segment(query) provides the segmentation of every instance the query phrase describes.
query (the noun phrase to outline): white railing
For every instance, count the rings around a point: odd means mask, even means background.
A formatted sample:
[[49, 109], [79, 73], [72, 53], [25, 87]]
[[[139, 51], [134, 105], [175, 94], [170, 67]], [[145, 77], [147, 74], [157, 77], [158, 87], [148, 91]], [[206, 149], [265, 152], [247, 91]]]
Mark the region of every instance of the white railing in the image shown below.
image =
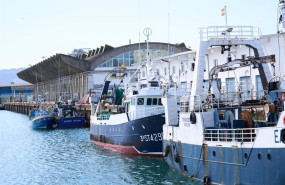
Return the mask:
[[154, 115], [163, 114], [165, 113], [165, 108], [162, 106], [155, 106], [157, 107], [152, 107], [144, 109], [141, 109], [136, 111], [132, 111], [128, 112], [129, 119], [132, 120], [138, 119]]
[[192, 106], [195, 111], [202, 110], [207, 101], [207, 104], [211, 107], [218, 107], [218, 108], [222, 105], [235, 106], [240, 105], [246, 101], [247, 100], [255, 100], [258, 102], [262, 102], [265, 98], [264, 94], [266, 93], [263, 90], [259, 91], [249, 91], [243, 90], [245, 91], [232, 92], [222, 91], [221, 89], [221, 93], [215, 93], [213, 97], [213, 95], [209, 95], [205, 92], [204, 94], [199, 96], [197, 95], [195, 96], [194, 101], [190, 102], [191, 96], [190, 96], [186, 100], [184, 97], [184, 101], [180, 101], [180, 108], [181, 112], [191, 112], [192, 110]]
[[[202, 96], [196, 95], [194, 96], [189, 96], [188, 101], [180, 101], [180, 112], [191, 112], [192, 110], [199, 111], [199, 112], [203, 110], [202, 107], [202, 101], [201, 101], [203, 97], [203, 94]], [[191, 101], [189, 100], [194, 99]], [[195, 97], [193, 98], [190, 97]], [[183, 99], [185, 99], [184, 97]]]
[[241, 129], [205, 129], [204, 132], [204, 137], [205, 141], [224, 142], [254, 142], [256, 137], [258, 133], [258, 129], [254, 128], [243, 128]]
[[255, 27], [249, 26], [210, 26], [212, 27], [200, 28], [200, 39], [201, 41], [216, 40], [230, 40], [237, 39], [235, 40], [250, 39], [255, 39], [260, 37], [261, 33], [260, 29]]
[[[163, 84], [158, 88], [168, 90], [170, 89], [177, 92], [178, 95], [180, 91], [181, 92], [190, 92], [192, 88], [192, 84], [190, 83], [180, 83], [176, 84], [172, 84], [172, 85], [167, 84]], [[125, 94], [131, 94], [131, 92], [135, 90], [138, 91], [137, 87], [134, 85], [129, 85], [129, 87], [125, 90]]]

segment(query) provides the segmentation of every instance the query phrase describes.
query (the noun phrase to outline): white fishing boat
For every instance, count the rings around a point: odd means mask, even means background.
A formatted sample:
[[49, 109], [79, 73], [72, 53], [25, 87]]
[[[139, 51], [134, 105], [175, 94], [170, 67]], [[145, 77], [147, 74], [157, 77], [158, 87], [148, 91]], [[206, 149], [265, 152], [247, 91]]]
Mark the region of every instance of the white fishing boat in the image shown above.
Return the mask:
[[[195, 179], [201, 180], [206, 184], [285, 184], [284, 156], [285, 152], [285, 80], [284, 76], [275, 73], [275, 55], [265, 56], [259, 38], [244, 32], [248, 27], [209, 27], [201, 30], [201, 40], [195, 63], [194, 77], [191, 95], [180, 98], [180, 102], [166, 94], [162, 101], [165, 107], [166, 123], [163, 127], [163, 143], [165, 160], [174, 169]], [[235, 71], [248, 66], [260, 76], [262, 92], [252, 92], [252, 88], [245, 89], [236, 81], [236, 85], [224, 92], [218, 82], [219, 73], [231, 73], [237, 75]], [[204, 72], [206, 64], [206, 52], [213, 47], [220, 48], [221, 54], [231, 51], [231, 46], [240, 47], [246, 47], [251, 50], [252, 55], [245, 58], [237, 58], [216, 66], [209, 70], [207, 93], [203, 94], [203, 87], [205, 83]], [[280, 2], [284, 9], [284, 1]]]
[[[123, 68], [116, 69], [109, 74], [105, 79], [105, 83], [99, 101], [96, 101], [95, 97], [90, 97], [91, 107], [90, 135], [91, 141], [98, 145], [123, 153], [126, 153], [138, 155], [162, 156], [162, 127], [165, 122], [164, 112], [164, 108], [161, 102], [162, 93], [164, 92], [164, 88], [161, 85], [160, 77], [153, 66], [148, 55], [147, 57], [147, 61], [141, 63], [138, 68], [135, 74], [128, 80], [124, 79], [126, 75]], [[110, 86], [113, 84], [112, 80], [117, 80], [120, 84]], [[168, 92], [176, 93], [175, 88], [171, 88]], [[147, 39], [147, 51], [148, 47], [148, 34]], [[119, 86], [124, 83], [124, 87]]]

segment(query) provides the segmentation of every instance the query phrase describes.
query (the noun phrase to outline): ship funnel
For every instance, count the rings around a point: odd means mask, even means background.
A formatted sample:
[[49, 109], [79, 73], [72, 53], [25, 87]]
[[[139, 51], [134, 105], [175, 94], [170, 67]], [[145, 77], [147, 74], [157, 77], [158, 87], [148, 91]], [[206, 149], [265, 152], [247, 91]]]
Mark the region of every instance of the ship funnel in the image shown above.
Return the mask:
[[280, 0], [279, 3], [280, 12], [279, 23], [281, 26], [281, 32], [283, 32], [284, 34], [285, 30], [285, 2], [284, 0]]

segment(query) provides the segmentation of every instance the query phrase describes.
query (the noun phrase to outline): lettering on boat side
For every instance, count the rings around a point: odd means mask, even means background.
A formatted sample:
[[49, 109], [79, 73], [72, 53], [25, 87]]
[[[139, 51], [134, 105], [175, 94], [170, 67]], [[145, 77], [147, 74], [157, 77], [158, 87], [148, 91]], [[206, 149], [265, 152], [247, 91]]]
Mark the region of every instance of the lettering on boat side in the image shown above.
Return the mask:
[[158, 134], [154, 134], [142, 135], [140, 136], [141, 140], [141, 142], [157, 141], [162, 141], [162, 133], [156, 133]]
[[275, 143], [281, 143], [282, 142], [281, 139], [281, 131], [279, 135], [279, 130], [274, 130], [274, 135]]

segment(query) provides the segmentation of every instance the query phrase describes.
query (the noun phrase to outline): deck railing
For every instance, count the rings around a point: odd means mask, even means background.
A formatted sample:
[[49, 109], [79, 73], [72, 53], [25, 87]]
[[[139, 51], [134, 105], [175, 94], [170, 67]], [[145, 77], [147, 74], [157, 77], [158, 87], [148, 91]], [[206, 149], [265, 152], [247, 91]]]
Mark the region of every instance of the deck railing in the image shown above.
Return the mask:
[[258, 129], [254, 128], [243, 128], [241, 129], [205, 129], [204, 132], [204, 137], [205, 141], [220, 142], [254, 142], [256, 137], [258, 133]]
[[216, 40], [234, 40], [232, 39], [238, 40], [251, 39], [255, 39], [260, 37], [261, 33], [260, 29], [255, 27], [249, 26], [209, 26], [211, 27], [201, 28], [200, 29], [200, 39], [201, 41]]
[[194, 106], [193, 110], [197, 111], [202, 110], [203, 108], [210, 108], [208, 107], [204, 107], [206, 105], [205, 102], [208, 102], [208, 105], [210, 105], [210, 107], [218, 107], [218, 108], [222, 105], [235, 106], [240, 105], [244, 102], [248, 100], [252, 100], [261, 101], [265, 99], [264, 94], [265, 96], [265, 92], [264, 90], [256, 91], [249, 91], [243, 90], [236, 92], [230, 92], [222, 90], [221, 91], [220, 93], [216, 93], [213, 95], [209, 95], [205, 92], [204, 94], [199, 96], [195, 96], [194, 101], [190, 103], [191, 96], [187, 97], [189, 98], [184, 98], [184, 101], [180, 101], [180, 104], [181, 112], [191, 112], [193, 108], [190, 108], [191, 104]]

